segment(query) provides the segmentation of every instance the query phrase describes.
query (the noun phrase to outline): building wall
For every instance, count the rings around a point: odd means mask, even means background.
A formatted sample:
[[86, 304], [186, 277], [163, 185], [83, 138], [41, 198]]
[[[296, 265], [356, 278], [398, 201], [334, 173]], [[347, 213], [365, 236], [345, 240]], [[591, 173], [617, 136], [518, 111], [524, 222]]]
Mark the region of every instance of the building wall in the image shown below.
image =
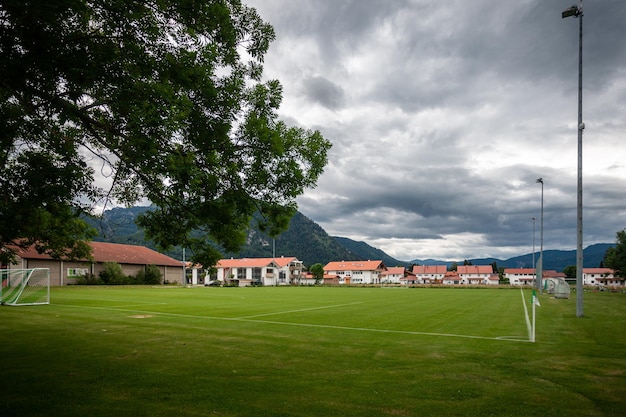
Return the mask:
[[[30, 259], [20, 259], [17, 264], [9, 266], [9, 269], [17, 269], [46, 268], [50, 270], [50, 286], [58, 286], [74, 284], [77, 279], [76, 275], [71, 275], [78, 270], [86, 270], [86, 272], [97, 276], [104, 268], [104, 263], [71, 262], [52, 260]], [[170, 283], [182, 283], [183, 267], [162, 266], [158, 266], [162, 276]], [[135, 275], [140, 271], [145, 269], [147, 265], [120, 264], [122, 270], [125, 275]]]

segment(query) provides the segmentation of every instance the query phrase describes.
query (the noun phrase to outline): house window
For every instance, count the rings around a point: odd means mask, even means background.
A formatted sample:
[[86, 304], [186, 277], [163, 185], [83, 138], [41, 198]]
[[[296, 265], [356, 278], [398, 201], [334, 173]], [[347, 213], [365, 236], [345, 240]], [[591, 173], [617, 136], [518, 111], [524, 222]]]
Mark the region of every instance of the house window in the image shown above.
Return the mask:
[[68, 268], [67, 271], [67, 277], [70, 278], [74, 278], [84, 276], [87, 274], [88, 270], [83, 268]]
[[285, 271], [279, 271], [279, 282], [283, 283], [286, 282], [286, 275]]
[[237, 271], [237, 279], [241, 280], [246, 279], [246, 269], [244, 268], [238, 268]]
[[256, 281], [262, 280], [261, 279], [261, 275], [262, 269], [260, 268], [253, 268], [252, 271], [252, 279]]

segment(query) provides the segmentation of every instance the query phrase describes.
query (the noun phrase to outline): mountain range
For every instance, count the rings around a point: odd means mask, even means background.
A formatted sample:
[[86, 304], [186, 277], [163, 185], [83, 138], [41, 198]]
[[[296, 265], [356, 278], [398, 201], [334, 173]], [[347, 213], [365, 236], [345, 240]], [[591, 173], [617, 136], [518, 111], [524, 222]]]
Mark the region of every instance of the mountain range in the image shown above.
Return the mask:
[[[433, 265], [433, 264], [450, 266], [455, 262], [430, 259], [405, 261], [395, 259], [381, 250], [361, 241], [357, 241], [344, 237], [332, 237], [324, 229], [298, 211], [291, 221], [288, 229], [274, 239], [253, 227], [249, 229], [247, 241], [239, 253], [224, 253], [224, 257], [256, 257], [293, 256], [302, 261], [307, 266], [317, 263], [325, 264], [331, 261], [347, 260], [381, 259], [386, 266]], [[146, 239], [143, 233], [135, 224], [135, 218], [151, 207], [142, 207], [116, 208], [105, 211], [101, 217], [88, 219], [89, 223], [98, 230], [98, 236], [93, 240], [146, 246], [159, 251], [154, 243]], [[543, 250], [544, 269], [562, 271], [565, 267], [576, 264], [576, 250]], [[498, 267], [512, 268], [531, 267], [533, 254], [529, 253], [507, 259], [488, 258], [459, 260], [457, 264], [468, 262], [474, 265], [487, 265], [496, 263]], [[584, 267], [599, 267], [606, 251], [615, 244], [601, 243], [589, 246], [584, 251]], [[183, 249], [178, 247], [171, 250], [162, 252], [176, 259], [183, 260]], [[539, 256], [538, 252], [534, 255], [537, 262]]]

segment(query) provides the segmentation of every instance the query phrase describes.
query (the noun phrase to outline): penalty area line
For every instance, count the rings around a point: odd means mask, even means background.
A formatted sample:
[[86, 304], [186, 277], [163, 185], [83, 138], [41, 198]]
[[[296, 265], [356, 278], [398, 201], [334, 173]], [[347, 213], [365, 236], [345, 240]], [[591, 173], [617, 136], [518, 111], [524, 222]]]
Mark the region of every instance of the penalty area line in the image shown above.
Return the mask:
[[260, 323], [274, 325], [300, 327], [316, 328], [336, 330], [366, 332], [407, 335], [420, 336], [445, 337], [470, 339], [514, 342], [529, 343], [529, 340], [516, 336], [507, 336], [493, 337], [447, 333], [425, 332], [401, 330], [381, 329], [361, 327], [340, 326], [308, 323], [300, 323], [253, 319], [249, 318], [207, 316], [140, 310], [121, 308], [87, 306], [83, 306], [64, 304], [57, 304], [57, 306], [124, 312], [130, 312], [138, 314], [149, 314], [155, 317], [162, 316], [187, 318], [194, 319], [237, 322], [248, 323]]

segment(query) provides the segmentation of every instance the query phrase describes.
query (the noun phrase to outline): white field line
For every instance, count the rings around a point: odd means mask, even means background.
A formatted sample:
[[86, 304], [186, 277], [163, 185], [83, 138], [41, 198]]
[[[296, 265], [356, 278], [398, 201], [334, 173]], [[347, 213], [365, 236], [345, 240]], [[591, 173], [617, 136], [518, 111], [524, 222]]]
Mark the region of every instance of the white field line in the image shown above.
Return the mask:
[[522, 295], [522, 301], [525, 313], [525, 317], [528, 333], [528, 341], [531, 341], [532, 329], [532, 328], [525, 299], [523, 291], [523, 290], [520, 286], [521, 297]]
[[113, 311], [126, 312], [156, 316], [164, 316], [211, 320], [231, 321], [253, 323], [261, 323], [275, 325], [316, 328], [378, 333], [430, 336], [433, 336], [473, 339], [503, 341], [528, 343], [529, 340], [515, 336], [509, 336], [491, 337], [468, 335], [444, 333], [409, 331], [382, 329], [358, 327], [339, 326], [318, 324], [285, 322], [252, 319], [248, 318], [224, 317], [205, 316], [174, 313], [168, 313], [153, 311], [146, 311], [130, 309], [104, 307], [82, 306], [56, 304], [61, 306], [70, 307]]
[[293, 310], [283, 311], [253, 315], [248, 316], [238, 317], [238, 319], [248, 319], [275, 315], [288, 314], [298, 312], [310, 311], [317, 310], [347, 306], [353, 305], [362, 304], [362, 302], [355, 302], [353, 303], [341, 304], [309, 308]]

